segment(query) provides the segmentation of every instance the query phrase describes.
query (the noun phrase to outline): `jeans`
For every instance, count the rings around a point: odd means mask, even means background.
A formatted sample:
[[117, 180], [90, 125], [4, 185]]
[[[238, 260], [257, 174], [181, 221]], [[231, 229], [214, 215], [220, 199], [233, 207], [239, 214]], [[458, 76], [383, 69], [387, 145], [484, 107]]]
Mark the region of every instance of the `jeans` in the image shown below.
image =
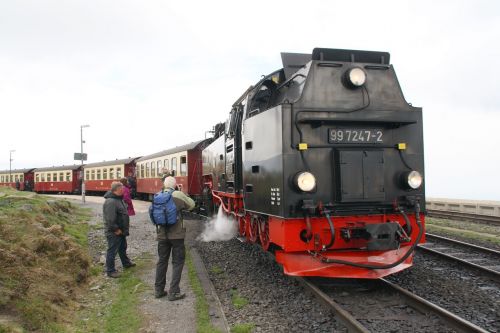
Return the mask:
[[118, 253], [122, 263], [122, 266], [126, 266], [131, 264], [131, 260], [128, 257], [126, 253], [127, 247], [127, 243], [126, 236], [122, 235], [118, 236], [114, 234], [107, 234], [106, 236], [108, 244], [106, 259], [106, 272], [111, 273], [116, 271], [115, 266], [115, 258], [117, 253]]
[[155, 290], [157, 294], [162, 292], [166, 285], [166, 276], [170, 254], [172, 251], [172, 275], [169, 292], [171, 294], [180, 293], [180, 289], [179, 285], [185, 260], [185, 250], [184, 239], [179, 239], [171, 240], [165, 239], [167, 240], [158, 240], [158, 260], [156, 269]]

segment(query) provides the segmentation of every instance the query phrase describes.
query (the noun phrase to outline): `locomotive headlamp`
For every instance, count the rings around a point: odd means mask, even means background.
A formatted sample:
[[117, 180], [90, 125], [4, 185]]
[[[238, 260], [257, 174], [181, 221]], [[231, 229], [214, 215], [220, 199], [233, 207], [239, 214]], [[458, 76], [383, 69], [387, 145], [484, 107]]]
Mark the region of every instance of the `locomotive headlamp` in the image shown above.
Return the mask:
[[306, 192], [310, 192], [314, 190], [316, 186], [316, 180], [313, 174], [309, 172], [299, 172], [295, 177], [295, 183], [296, 185], [301, 191]]
[[403, 173], [402, 178], [403, 184], [411, 189], [417, 189], [422, 185], [423, 179], [422, 175], [417, 171], [409, 171], [411, 172], [407, 172]]
[[364, 70], [358, 67], [355, 67], [350, 69], [346, 72], [346, 76], [348, 83], [353, 87], [351, 88], [356, 88], [360, 87], [364, 85], [366, 81], [366, 74]]

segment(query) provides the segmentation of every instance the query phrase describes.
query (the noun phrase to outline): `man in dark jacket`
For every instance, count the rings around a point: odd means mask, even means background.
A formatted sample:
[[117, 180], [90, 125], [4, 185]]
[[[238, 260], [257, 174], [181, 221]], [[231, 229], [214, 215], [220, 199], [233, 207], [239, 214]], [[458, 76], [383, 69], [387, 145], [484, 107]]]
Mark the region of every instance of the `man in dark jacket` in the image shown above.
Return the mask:
[[129, 234], [129, 218], [126, 205], [123, 201], [123, 185], [119, 182], [113, 182], [111, 186], [111, 190], [104, 195], [105, 199], [106, 199], [103, 206], [103, 214], [105, 225], [105, 232], [108, 244], [106, 259], [106, 275], [113, 278], [119, 277], [119, 275], [115, 268], [115, 261], [116, 253], [118, 252], [123, 268], [129, 268], [135, 266], [135, 265], [128, 257], [126, 253], [127, 247], [127, 242], [126, 238]]
[[172, 253], [172, 276], [168, 295], [168, 299], [172, 301], [184, 298], [186, 295], [181, 293], [179, 285], [185, 260], [185, 248], [184, 241], [186, 230], [183, 221], [182, 210], [192, 210], [195, 206], [195, 202], [188, 196], [180, 191], [176, 190], [176, 181], [174, 177], [169, 176], [164, 179], [164, 190], [168, 190], [172, 191], [172, 197], [176, 206], [177, 212], [177, 223], [166, 227], [160, 225], [157, 230], [158, 250], [158, 260], [156, 269], [155, 290], [155, 297], [160, 298], [168, 294], [164, 289], [166, 285], [166, 276], [170, 254]]

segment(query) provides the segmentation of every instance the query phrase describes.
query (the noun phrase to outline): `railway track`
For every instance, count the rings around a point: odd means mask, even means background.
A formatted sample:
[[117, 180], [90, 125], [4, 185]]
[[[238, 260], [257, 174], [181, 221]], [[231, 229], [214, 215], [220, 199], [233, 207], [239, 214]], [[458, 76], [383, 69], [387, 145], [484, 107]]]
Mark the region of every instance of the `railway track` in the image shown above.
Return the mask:
[[344, 324], [349, 332], [363, 333], [372, 332], [428, 332], [432, 331], [439, 332], [488, 332], [488, 331], [434, 304], [384, 279], [380, 279], [372, 281], [357, 281], [355, 286], [352, 281], [347, 285], [339, 284], [337, 280], [312, 278], [296, 278], [300, 283], [313, 294], [335, 314], [338, 320]]
[[500, 225], [500, 217], [498, 216], [483, 215], [467, 213], [460, 212], [448, 211], [437, 210], [427, 209], [427, 213], [429, 217], [441, 218], [450, 219], [470, 221], [475, 222], [488, 224], [495, 225]]
[[427, 243], [418, 246], [419, 250], [434, 254], [441, 257], [467, 266], [500, 282], [500, 251], [495, 250], [456, 240], [428, 233], [426, 235]]

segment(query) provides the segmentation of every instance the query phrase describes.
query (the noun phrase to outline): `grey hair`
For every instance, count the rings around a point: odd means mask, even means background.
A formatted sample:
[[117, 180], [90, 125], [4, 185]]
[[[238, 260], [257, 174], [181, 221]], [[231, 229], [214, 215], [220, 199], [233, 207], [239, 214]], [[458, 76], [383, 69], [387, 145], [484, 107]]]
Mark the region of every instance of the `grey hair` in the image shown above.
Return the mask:
[[122, 183], [118, 181], [114, 181], [113, 183], [112, 181], [111, 188], [111, 192], [115, 192], [118, 188], [123, 186], [123, 184]]

